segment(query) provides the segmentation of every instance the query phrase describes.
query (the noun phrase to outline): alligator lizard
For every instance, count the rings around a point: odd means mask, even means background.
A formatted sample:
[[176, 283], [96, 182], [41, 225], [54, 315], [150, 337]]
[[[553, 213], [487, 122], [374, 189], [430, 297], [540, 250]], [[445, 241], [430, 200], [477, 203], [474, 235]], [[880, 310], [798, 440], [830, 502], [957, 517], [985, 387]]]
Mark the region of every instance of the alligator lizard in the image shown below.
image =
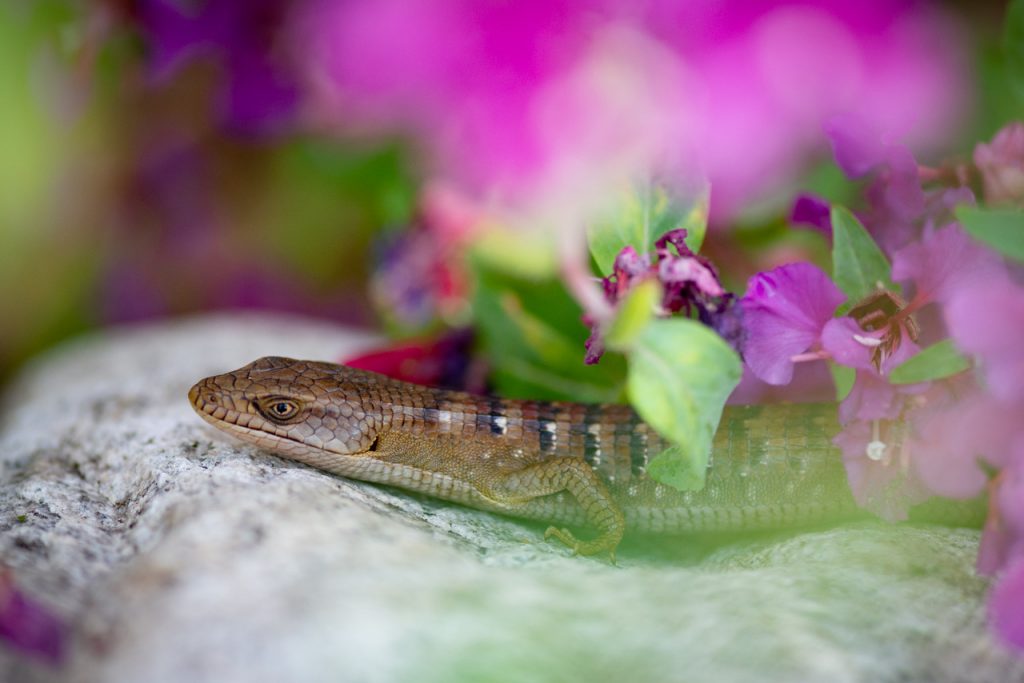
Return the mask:
[[267, 356], [235, 371], [203, 379], [190, 388], [189, 399], [197, 413], [208, 422], [234, 436], [286, 457], [344, 477], [399, 487], [484, 510], [572, 527], [590, 526], [599, 532], [593, 540], [581, 540], [565, 527], [555, 525], [546, 531], [582, 555], [614, 551], [626, 530], [674, 533], [759, 529], [842, 520], [861, 515], [850, 493], [842, 461], [830, 440], [837, 430], [834, 404], [815, 404], [727, 407], [715, 437], [704, 489], [685, 493], [657, 483], [645, 474], [650, 459], [668, 444], [628, 406], [509, 400], [417, 386], [365, 371], [327, 363]]

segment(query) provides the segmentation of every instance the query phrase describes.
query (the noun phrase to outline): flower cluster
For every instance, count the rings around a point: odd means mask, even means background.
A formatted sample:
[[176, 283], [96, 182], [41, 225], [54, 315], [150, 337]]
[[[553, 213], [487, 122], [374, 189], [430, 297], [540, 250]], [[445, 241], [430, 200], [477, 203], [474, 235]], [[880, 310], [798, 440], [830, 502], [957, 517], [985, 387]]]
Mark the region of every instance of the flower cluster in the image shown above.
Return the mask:
[[938, 139], [963, 113], [965, 75], [958, 51], [959, 37], [937, 10], [898, 0], [863, 4], [829, 0], [739, 3], [637, 3], [626, 0], [554, 0], [543, 3], [482, 3], [469, 0], [312, 0], [297, 10], [297, 53], [307, 56], [314, 116], [361, 134], [399, 131], [420, 140], [432, 174], [491, 200], [523, 204], [587, 205], [632, 171], [646, 172], [669, 151], [697, 157], [715, 187], [713, 210], [718, 217], [787, 182], [818, 142], [812, 134], [832, 111], [854, 110], [873, 123], [913, 128], [920, 141]]
[[[851, 177], [869, 177], [864, 223], [892, 262], [891, 277], [909, 297], [880, 282], [876, 291], [860, 301], [850, 301], [823, 271], [806, 262], [786, 265], [753, 277], [741, 302], [748, 337], [744, 346], [746, 364], [760, 379], [773, 384], [788, 384], [796, 362], [828, 359], [855, 372], [852, 388], [838, 408], [843, 430], [834, 441], [841, 449], [853, 492], [859, 503], [888, 519], [905, 519], [909, 507], [932, 495], [970, 499], [988, 490], [991, 505], [978, 562], [980, 572], [1002, 575], [990, 601], [993, 623], [1007, 641], [1024, 649], [1024, 623], [1019, 614], [1024, 585], [1024, 348], [1018, 341], [1024, 326], [1024, 289], [1018, 284], [1023, 269], [969, 236], [951, 212], [955, 205], [975, 203], [970, 179], [980, 177], [984, 203], [1020, 206], [1024, 197], [1024, 125], [1013, 124], [976, 150], [974, 167], [924, 168], [899, 144], [880, 140], [852, 121], [838, 121], [830, 130], [838, 165]], [[947, 340], [975, 360], [976, 373], [959, 366], [928, 381], [896, 383], [889, 373], [919, 353], [921, 343]], [[800, 199], [793, 216], [829, 232], [832, 228], [818, 200]]]
[[[743, 331], [736, 296], [724, 289], [714, 266], [708, 259], [693, 252], [686, 244], [687, 230], [675, 229], [664, 234], [656, 241], [653, 260], [649, 254], [640, 254], [631, 246], [624, 247], [615, 260], [612, 274], [601, 280], [605, 297], [612, 306], [617, 305], [632, 288], [642, 281], [650, 279], [660, 282], [663, 294], [657, 311], [658, 316], [665, 317], [677, 314], [696, 318], [716, 331], [737, 350], [742, 342]], [[591, 334], [586, 343], [585, 363], [596, 364], [605, 351], [600, 324], [589, 316], [585, 316], [585, 322], [591, 326]]]

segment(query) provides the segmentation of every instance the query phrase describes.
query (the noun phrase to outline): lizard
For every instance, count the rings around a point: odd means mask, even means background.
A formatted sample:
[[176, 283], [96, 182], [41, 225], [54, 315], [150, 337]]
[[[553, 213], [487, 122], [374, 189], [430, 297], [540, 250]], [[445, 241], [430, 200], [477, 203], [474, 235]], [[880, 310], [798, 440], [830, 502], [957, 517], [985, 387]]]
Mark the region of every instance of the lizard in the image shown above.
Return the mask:
[[[554, 537], [580, 555], [613, 554], [627, 530], [649, 533], [690, 533], [757, 530], [845, 521], [866, 515], [853, 498], [840, 454], [830, 441], [839, 428], [834, 404], [776, 404], [756, 406], [726, 406], [712, 445], [705, 486], [699, 491], [681, 491], [653, 480], [647, 473], [652, 458], [671, 445], [626, 405], [504, 399], [416, 385], [342, 365], [272, 356], [261, 358], [237, 370], [199, 380], [187, 394], [192, 407], [204, 420], [233, 436], [284, 457], [342, 477], [398, 487], [486, 511], [550, 523], [544, 538]], [[569, 528], [595, 528], [598, 534], [587, 541], [576, 536]], [[939, 507], [936, 520], [964, 515]]]

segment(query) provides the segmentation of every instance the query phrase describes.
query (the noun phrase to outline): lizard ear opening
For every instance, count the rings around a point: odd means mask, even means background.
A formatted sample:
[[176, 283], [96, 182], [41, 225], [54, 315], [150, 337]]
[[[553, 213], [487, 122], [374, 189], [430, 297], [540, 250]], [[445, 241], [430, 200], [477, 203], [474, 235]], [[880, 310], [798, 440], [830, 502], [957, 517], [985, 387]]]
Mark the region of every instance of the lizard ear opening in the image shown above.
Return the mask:
[[370, 445], [368, 449], [368, 452], [376, 452], [378, 447], [379, 437], [375, 437], [373, 441]]

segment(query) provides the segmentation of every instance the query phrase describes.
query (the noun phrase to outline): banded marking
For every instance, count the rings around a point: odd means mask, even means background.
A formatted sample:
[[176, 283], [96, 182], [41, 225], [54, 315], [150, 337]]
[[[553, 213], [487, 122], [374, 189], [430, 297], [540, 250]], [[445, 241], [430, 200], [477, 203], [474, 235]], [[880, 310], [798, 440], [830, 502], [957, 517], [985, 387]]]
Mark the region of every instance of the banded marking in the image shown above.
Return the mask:
[[508, 419], [505, 413], [504, 403], [500, 398], [492, 396], [489, 401], [489, 419], [490, 430], [493, 435], [502, 436], [506, 434], [508, 427]]
[[603, 407], [599, 404], [587, 404], [582, 418], [584, 446], [583, 459], [594, 468], [600, 467], [602, 456], [602, 448], [600, 432], [603, 413]]
[[637, 413], [631, 412], [628, 420], [623, 420], [617, 427], [617, 435], [624, 433], [618, 430], [628, 429], [629, 444], [630, 464], [632, 477], [638, 477], [644, 474], [648, 465], [648, 450], [646, 440], [640, 433], [639, 425], [643, 422]]
[[555, 451], [557, 446], [557, 406], [547, 401], [536, 401], [539, 445], [541, 452], [550, 453]]

